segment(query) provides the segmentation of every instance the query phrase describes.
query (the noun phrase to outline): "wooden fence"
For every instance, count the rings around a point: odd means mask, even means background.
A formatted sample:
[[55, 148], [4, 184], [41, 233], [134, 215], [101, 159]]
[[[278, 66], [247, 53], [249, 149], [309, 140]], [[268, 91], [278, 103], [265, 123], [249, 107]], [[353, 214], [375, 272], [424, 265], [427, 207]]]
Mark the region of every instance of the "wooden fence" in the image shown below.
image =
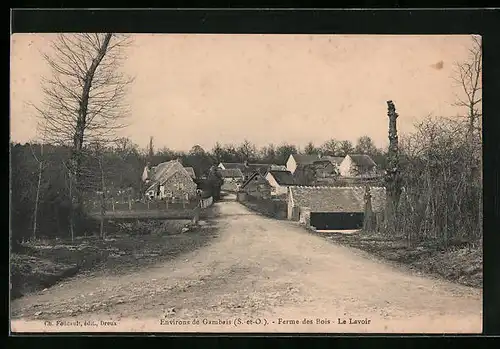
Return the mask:
[[[213, 197], [196, 200], [157, 200], [135, 201], [129, 200], [128, 202], [107, 200], [105, 204], [104, 215], [107, 218], [156, 218], [189, 219], [194, 216], [196, 207], [203, 209], [210, 207], [213, 203]], [[87, 210], [90, 216], [98, 218], [102, 216], [102, 203], [97, 201], [87, 203]]]

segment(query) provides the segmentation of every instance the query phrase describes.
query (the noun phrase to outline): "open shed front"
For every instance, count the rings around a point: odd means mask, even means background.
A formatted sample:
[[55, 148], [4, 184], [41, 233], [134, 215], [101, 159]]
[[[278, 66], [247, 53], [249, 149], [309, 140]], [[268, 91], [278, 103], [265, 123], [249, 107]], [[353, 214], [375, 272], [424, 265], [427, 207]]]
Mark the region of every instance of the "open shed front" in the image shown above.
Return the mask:
[[316, 230], [355, 230], [363, 228], [364, 213], [360, 212], [311, 212], [310, 217], [310, 225], [316, 228]]

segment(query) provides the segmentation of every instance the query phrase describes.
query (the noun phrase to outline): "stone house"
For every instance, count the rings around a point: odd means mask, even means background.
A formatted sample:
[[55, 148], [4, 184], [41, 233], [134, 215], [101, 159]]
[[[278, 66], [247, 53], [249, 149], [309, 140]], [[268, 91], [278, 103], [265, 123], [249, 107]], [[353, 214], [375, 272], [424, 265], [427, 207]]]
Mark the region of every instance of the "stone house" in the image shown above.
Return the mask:
[[144, 172], [147, 173], [144, 181], [147, 186], [145, 194], [149, 199], [154, 199], [163, 200], [167, 199], [178, 200], [191, 200], [197, 198], [197, 185], [193, 180], [192, 175], [182, 165], [179, 160], [173, 160], [171, 161], [165, 162], [151, 168], [146, 167]]

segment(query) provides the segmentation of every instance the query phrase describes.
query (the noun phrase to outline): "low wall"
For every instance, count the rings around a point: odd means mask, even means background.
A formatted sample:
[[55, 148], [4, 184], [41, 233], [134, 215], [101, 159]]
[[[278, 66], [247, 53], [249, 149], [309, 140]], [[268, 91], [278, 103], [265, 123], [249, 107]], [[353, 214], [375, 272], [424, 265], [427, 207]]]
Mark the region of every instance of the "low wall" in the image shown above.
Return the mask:
[[254, 197], [249, 195], [245, 193], [237, 193], [237, 201], [249, 208], [253, 210], [271, 218], [280, 219], [287, 219], [287, 205], [286, 201], [273, 199], [263, 199]]

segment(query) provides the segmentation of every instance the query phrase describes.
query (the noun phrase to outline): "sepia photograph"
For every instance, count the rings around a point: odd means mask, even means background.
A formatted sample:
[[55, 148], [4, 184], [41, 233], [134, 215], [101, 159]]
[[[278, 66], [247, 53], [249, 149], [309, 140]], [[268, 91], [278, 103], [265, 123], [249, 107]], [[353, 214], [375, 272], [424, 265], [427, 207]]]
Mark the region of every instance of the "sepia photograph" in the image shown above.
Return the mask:
[[214, 333], [482, 333], [483, 324], [482, 41], [479, 35], [209, 34], [59, 33], [15, 33], [10, 36], [10, 328], [13, 333], [110, 332]]

